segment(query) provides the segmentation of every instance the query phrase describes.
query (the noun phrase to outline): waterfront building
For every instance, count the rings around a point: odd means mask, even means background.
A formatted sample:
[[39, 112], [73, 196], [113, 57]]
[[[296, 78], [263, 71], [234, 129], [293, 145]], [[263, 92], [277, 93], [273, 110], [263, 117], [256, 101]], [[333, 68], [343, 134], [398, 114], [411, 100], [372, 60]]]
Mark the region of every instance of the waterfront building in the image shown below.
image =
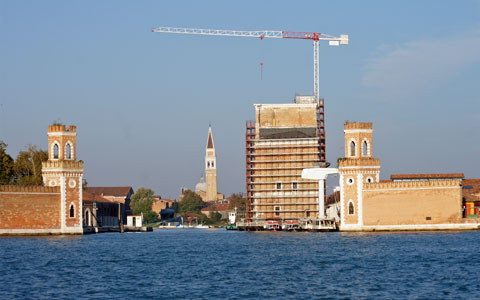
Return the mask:
[[83, 225], [85, 233], [91, 232], [112, 231], [119, 229], [119, 220], [126, 218], [123, 214], [125, 210], [123, 204], [99, 195], [83, 190]]
[[480, 179], [464, 179], [463, 182], [462, 196], [464, 212], [464, 217], [469, 218], [478, 218], [480, 215]]
[[293, 103], [283, 104], [255, 104], [256, 121], [247, 121], [246, 130], [246, 222], [253, 224], [264, 224], [270, 220], [281, 224], [285, 222], [306, 220], [318, 218], [318, 203], [319, 187], [318, 182], [301, 178], [301, 173], [304, 168], [326, 166], [324, 115], [324, 102], [321, 98], [318, 102], [314, 97], [306, 96], [297, 96]]
[[[338, 166], [338, 171], [340, 175], [340, 231], [411, 230], [480, 229], [480, 219], [476, 218], [465, 218], [462, 204], [469, 201], [462, 199], [462, 188], [465, 182], [463, 173], [433, 174], [392, 174], [389, 180], [380, 180], [380, 160], [373, 157], [372, 135], [373, 131], [372, 123], [346, 122], [344, 126], [345, 142], [345, 158], [339, 159]], [[471, 210], [473, 216], [475, 211]]]
[[224, 219], [227, 219], [230, 213], [234, 211], [233, 209], [229, 209], [229, 204], [224, 202], [219, 202], [217, 203], [213, 203], [209, 206], [201, 209], [201, 212], [206, 215], [210, 218], [216, 212], [220, 213], [222, 217], [220, 218]]
[[94, 186], [92, 187], [86, 187], [84, 191], [94, 194], [99, 195], [104, 198], [112, 201], [116, 203], [120, 203], [122, 208], [121, 214], [123, 223], [126, 224], [126, 216], [132, 214], [132, 211], [130, 207], [131, 198], [134, 193], [133, 187], [129, 186]]
[[49, 143], [48, 154], [48, 160], [42, 164], [42, 175], [45, 186], [0, 186], [0, 235], [7, 235], [26, 234], [30, 235], [43, 234], [83, 234], [82, 193], [83, 161], [76, 161], [76, 126], [71, 126], [67, 129], [64, 125], [54, 125], [48, 127], [48, 139]]
[[137, 227], [141, 228], [143, 225], [143, 216], [141, 215], [128, 215], [127, 218], [127, 226], [130, 227]]
[[86, 232], [97, 232], [100, 227], [104, 229], [119, 229], [119, 222], [123, 208], [123, 204], [83, 190], [83, 161], [77, 161], [76, 141], [77, 131], [75, 126], [53, 125], [48, 127], [48, 160], [42, 163], [42, 175], [44, 186], [0, 186], [0, 235], [40, 235], [63, 234], [82, 234]]

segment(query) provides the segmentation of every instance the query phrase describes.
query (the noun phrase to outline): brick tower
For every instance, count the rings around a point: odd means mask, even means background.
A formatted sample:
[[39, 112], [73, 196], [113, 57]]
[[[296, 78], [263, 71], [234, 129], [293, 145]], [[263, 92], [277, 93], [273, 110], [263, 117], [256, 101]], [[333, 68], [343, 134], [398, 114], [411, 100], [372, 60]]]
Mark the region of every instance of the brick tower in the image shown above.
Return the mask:
[[340, 185], [341, 189], [340, 199], [341, 217], [341, 227], [345, 229], [359, 227], [363, 226], [363, 184], [379, 182], [380, 164], [380, 160], [372, 157], [372, 136], [373, 130], [372, 123], [364, 123], [356, 122], [352, 123], [346, 122], [344, 126], [345, 146], [345, 158], [339, 160]]
[[42, 174], [44, 185], [52, 187], [59, 186], [61, 191], [61, 223], [61, 230], [65, 233], [83, 233], [82, 222], [82, 190], [83, 162], [76, 162], [76, 126], [71, 125], [68, 129], [63, 125], [48, 126], [48, 138], [49, 142], [48, 155], [48, 161], [42, 163]]
[[212, 133], [211, 126], [209, 126], [208, 138], [207, 140], [205, 162], [206, 184], [206, 201], [208, 202], [217, 200], [217, 180], [216, 163], [216, 159], [215, 150]]

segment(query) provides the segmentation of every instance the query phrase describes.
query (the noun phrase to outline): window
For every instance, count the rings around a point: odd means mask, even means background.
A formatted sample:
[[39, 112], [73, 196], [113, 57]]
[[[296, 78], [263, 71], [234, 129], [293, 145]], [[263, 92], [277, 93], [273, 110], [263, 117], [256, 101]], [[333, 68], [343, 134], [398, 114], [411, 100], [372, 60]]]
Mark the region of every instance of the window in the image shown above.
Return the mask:
[[351, 141], [350, 146], [350, 156], [354, 156], [356, 155], [355, 146], [356, 146], [354, 141]]
[[281, 183], [277, 183], [276, 186], [277, 191], [281, 191], [282, 185]]
[[274, 206], [275, 215], [276, 217], [280, 216], [280, 207], [278, 206]]
[[368, 178], [367, 176], [366, 182], [368, 183], [372, 183], [373, 182], [373, 178], [369, 176]]
[[55, 144], [53, 148], [53, 157], [54, 159], [58, 159], [59, 155], [59, 149], [58, 144]]
[[354, 183], [354, 179], [351, 177], [347, 179], [347, 183], [348, 185], [352, 185]]
[[66, 159], [71, 159], [71, 146], [72, 145], [68, 144], [66, 146]]
[[70, 205], [69, 213], [69, 217], [71, 218], [75, 218], [75, 209], [73, 203]]
[[88, 208], [85, 212], [85, 225], [87, 226], [91, 226], [90, 221], [90, 212]]
[[207, 167], [210, 167], [210, 162], [207, 162]]
[[350, 200], [348, 206], [348, 215], [355, 215], [355, 211], [353, 202], [354, 201]]
[[294, 182], [292, 184], [292, 189], [293, 191], [297, 191], [297, 184], [298, 183]]
[[213, 168], [214, 166], [214, 162], [212, 160], [211, 165]]
[[310, 211], [306, 211], [306, 217], [310, 217]]
[[363, 141], [362, 151], [362, 155], [365, 156], [369, 155], [368, 154], [368, 146], [367, 141]]

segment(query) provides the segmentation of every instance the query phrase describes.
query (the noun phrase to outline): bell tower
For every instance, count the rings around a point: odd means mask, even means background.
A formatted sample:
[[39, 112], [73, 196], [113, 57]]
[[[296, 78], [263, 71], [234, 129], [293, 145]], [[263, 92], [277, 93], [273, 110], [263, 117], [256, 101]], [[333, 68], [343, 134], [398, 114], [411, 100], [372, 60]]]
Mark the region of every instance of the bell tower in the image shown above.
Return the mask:
[[206, 183], [206, 201], [208, 202], [217, 200], [217, 185], [216, 158], [212, 132], [210, 125], [208, 135], [206, 149], [205, 163]]
[[373, 158], [372, 143], [372, 138], [373, 128], [372, 123], [350, 122], [344, 123], [345, 151], [345, 157], [338, 160], [338, 167], [340, 175], [340, 189], [341, 227], [345, 229], [351, 228], [356, 229], [363, 227], [363, 186], [370, 183], [379, 182], [380, 164], [379, 159]]
[[59, 186], [61, 191], [61, 223], [61, 228], [63, 233], [83, 233], [82, 221], [82, 189], [83, 167], [83, 162], [76, 161], [76, 126], [70, 125], [68, 129], [63, 125], [53, 125], [48, 127], [48, 138], [49, 142], [48, 153], [48, 160], [42, 164], [42, 173], [43, 181], [45, 186]]

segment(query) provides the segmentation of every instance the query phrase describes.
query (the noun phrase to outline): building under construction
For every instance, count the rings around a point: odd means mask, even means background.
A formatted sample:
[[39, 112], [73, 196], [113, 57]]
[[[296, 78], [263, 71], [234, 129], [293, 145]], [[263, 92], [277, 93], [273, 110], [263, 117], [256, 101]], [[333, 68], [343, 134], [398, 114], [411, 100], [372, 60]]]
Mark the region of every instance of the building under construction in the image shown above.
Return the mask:
[[246, 188], [247, 202], [245, 224], [251, 228], [283, 229], [301, 225], [318, 218], [319, 200], [319, 181], [302, 179], [301, 175], [303, 168], [326, 166], [324, 115], [324, 99], [317, 100], [312, 96], [297, 96], [292, 104], [255, 104], [256, 121], [247, 121], [246, 128]]

